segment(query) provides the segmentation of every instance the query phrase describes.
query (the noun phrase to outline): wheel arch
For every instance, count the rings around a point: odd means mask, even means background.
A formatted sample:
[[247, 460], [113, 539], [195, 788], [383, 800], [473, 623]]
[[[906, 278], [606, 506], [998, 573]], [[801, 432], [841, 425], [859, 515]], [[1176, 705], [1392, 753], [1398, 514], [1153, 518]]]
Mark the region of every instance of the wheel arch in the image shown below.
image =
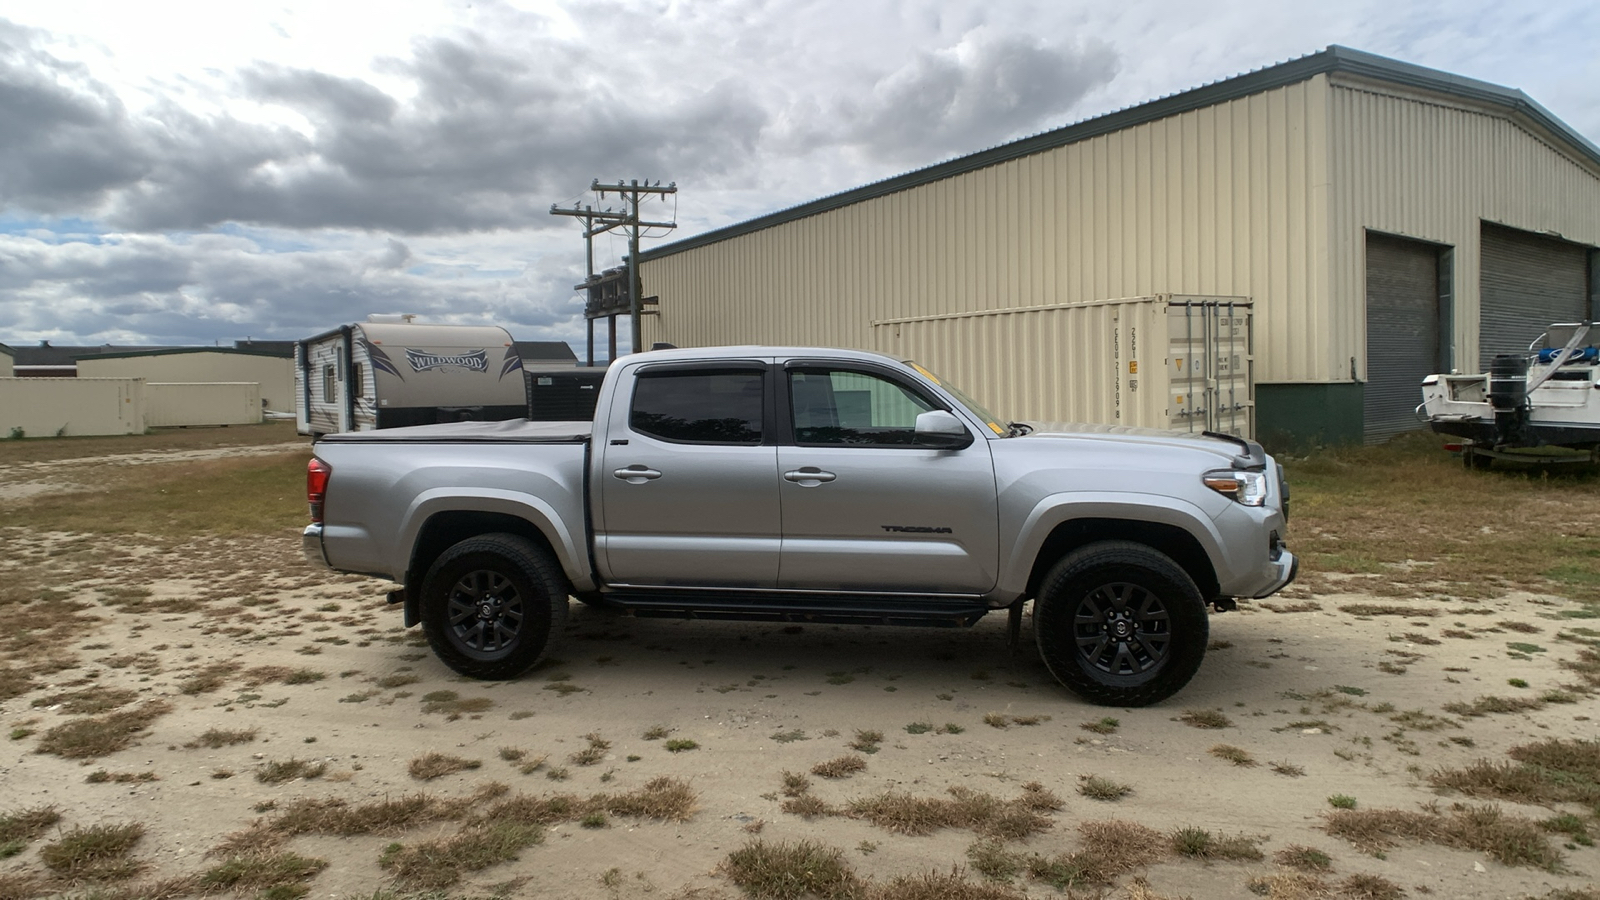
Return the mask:
[[1219, 590], [1219, 581], [1212, 560], [1201, 542], [1185, 528], [1170, 523], [1141, 519], [1098, 516], [1086, 516], [1058, 522], [1047, 534], [1034, 557], [1025, 585], [1025, 596], [1036, 597], [1040, 583], [1055, 563], [1076, 549], [1098, 541], [1123, 540], [1147, 546], [1166, 555], [1188, 574], [1205, 599], [1217, 597]]
[[444, 550], [455, 543], [482, 534], [501, 532], [523, 536], [554, 558], [575, 591], [593, 589], [582, 525], [575, 534], [559, 513], [538, 497], [510, 492], [490, 491], [468, 495], [456, 493], [424, 493], [406, 511], [398, 531], [399, 540], [394, 568], [410, 591]]

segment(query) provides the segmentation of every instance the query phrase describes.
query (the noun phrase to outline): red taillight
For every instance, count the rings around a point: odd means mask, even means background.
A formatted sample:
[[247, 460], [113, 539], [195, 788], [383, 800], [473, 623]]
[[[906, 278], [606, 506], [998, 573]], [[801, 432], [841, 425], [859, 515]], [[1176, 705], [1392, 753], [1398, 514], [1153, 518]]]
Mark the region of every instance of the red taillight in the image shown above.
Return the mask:
[[307, 467], [307, 496], [310, 518], [313, 523], [321, 523], [323, 519], [323, 506], [328, 480], [332, 470], [330, 466], [319, 459], [312, 458]]

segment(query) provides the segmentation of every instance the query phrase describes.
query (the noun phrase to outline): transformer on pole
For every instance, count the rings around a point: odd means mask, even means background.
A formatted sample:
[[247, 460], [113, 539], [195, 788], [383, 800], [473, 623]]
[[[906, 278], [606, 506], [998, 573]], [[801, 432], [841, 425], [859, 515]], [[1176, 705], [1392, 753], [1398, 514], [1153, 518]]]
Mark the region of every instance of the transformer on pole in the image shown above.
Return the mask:
[[[576, 205], [569, 209], [552, 204], [550, 214], [578, 218], [583, 221], [587, 260], [586, 281], [574, 288], [586, 292], [585, 316], [588, 321], [588, 354], [586, 365], [594, 365], [593, 324], [596, 318], [607, 318], [609, 325], [609, 360], [616, 357], [616, 316], [627, 312], [631, 321], [631, 352], [639, 352], [642, 340], [641, 317], [644, 305], [653, 305], [656, 298], [642, 298], [637, 261], [641, 229], [647, 228], [675, 229], [676, 222], [641, 222], [639, 211], [641, 200], [652, 195], [676, 194], [676, 182], [664, 186], [635, 180], [626, 183], [602, 184], [596, 178], [589, 187], [603, 201], [608, 193], [615, 193], [622, 199], [623, 209], [619, 211]], [[597, 275], [594, 270], [593, 237], [621, 227], [629, 238], [629, 248], [625, 267], [613, 268]]]

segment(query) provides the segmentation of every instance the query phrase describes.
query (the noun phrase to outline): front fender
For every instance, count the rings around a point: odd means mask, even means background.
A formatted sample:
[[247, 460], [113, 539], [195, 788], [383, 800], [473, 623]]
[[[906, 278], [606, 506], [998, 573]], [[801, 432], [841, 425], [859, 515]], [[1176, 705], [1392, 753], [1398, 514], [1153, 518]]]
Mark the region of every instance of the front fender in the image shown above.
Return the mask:
[[998, 592], [1020, 596], [1026, 589], [1036, 559], [1049, 535], [1062, 523], [1077, 519], [1098, 518], [1160, 523], [1182, 529], [1198, 542], [1219, 574], [1226, 569], [1225, 543], [1211, 516], [1194, 504], [1172, 497], [1126, 492], [1063, 492], [1042, 497], [1023, 518], [1009, 541], [1003, 539], [1002, 546], [1012, 548], [1002, 567]]
[[548, 540], [574, 590], [587, 591], [595, 588], [589, 569], [584, 536], [579, 522], [577, 533], [554, 506], [540, 497], [528, 493], [489, 488], [467, 489], [452, 488], [425, 491], [415, 496], [402, 516], [396, 550], [397, 558], [391, 561], [391, 569], [402, 576], [407, 570], [422, 529], [429, 519], [440, 513], [465, 511], [503, 514], [528, 521]]

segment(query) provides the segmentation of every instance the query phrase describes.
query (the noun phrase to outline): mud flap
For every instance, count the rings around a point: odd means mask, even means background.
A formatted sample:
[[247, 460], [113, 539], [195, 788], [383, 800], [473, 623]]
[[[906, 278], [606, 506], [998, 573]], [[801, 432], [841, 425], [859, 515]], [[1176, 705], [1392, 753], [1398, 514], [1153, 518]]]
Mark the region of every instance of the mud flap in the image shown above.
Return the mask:
[[410, 628], [420, 623], [420, 597], [404, 588], [389, 591], [386, 598], [389, 605], [403, 604], [403, 624], [404, 628]]

